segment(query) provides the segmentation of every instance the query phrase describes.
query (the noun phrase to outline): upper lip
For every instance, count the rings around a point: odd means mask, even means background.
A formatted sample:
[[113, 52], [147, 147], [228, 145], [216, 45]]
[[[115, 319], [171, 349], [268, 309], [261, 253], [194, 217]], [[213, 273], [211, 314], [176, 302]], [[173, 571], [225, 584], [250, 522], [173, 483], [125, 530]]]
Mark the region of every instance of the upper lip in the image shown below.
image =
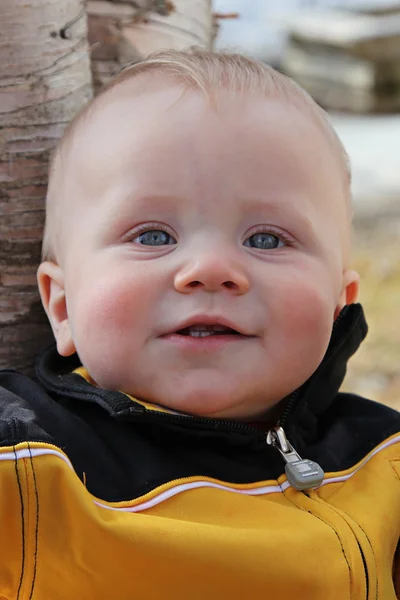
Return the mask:
[[225, 327], [231, 329], [235, 331], [239, 334], [245, 336], [251, 336], [243, 328], [239, 326], [235, 323], [224, 317], [207, 314], [207, 315], [200, 314], [191, 317], [179, 323], [178, 325], [168, 332], [168, 334], [175, 333], [181, 330], [198, 325], [207, 325], [211, 326], [216, 325]]

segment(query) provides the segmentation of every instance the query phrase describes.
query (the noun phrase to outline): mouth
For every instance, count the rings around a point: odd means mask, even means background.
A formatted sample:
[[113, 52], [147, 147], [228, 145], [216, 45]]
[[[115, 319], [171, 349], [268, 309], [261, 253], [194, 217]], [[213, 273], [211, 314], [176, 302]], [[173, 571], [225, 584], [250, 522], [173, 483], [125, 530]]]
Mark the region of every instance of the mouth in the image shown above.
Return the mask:
[[207, 315], [198, 315], [180, 323], [176, 329], [172, 330], [162, 337], [184, 340], [203, 340], [207, 339], [231, 341], [255, 337], [234, 322], [228, 320], [224, 318]]
[[179, 324], [177, 328], [161, 336], [162, 339], [178, 348], [180, 352], [197, 354], [198, 352], [202, 355], [206, 354], [212, 356], [214, 352], [219, 352], [224, 348], [241, 347], [241, 343], [253, 340], [256, 336], [250, 335], [234, 323], [221, 319], [206, 315], [193, 318]]
[[186, 336], [194, 338], [204, 338], [212, 336], [237, 336], [244, 337], [240, 332], [230, 327], [217, 324], [211, 325], [203, 324], [199, 323], [180, 329], [175, 332], [175, 336], [176, 335]]

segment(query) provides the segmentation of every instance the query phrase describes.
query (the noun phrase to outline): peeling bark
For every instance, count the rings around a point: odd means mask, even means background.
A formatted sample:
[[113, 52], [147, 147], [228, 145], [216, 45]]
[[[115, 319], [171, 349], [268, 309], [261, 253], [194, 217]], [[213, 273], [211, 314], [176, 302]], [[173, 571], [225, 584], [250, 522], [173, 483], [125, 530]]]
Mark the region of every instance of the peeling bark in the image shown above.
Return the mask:
[[89, 0], [87, 6], [89, 29], [89, 41], [91, 49], [93, 81], [95, 91], [105, 84], [126, 65], [139, 60], [145, 55], [153, 51], [169, 48], [182, 49], [193, 46], [211, 48], [215, 32], [211, 7], [211, 0], [155, 0]]
[[36, 271], [40, 258], [49, 154], [57, 142], [67, 124], [92, 94], [86, 28], [86, 20], [83, 0], [1, 0], [0, 39], [0, 367], [11, 367], [31, 374], [36, 356], [53, 338], [40, 303], [36, 282]]

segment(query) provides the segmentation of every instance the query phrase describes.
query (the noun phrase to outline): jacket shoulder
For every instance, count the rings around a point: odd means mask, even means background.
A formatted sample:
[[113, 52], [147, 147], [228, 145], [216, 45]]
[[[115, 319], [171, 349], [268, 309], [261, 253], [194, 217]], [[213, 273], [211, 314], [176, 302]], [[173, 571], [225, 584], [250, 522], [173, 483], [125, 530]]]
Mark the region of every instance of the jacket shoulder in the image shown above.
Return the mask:
[[339, 392], [328, 410], [320, 417], [319, 440], [317, 444], [319, 453], [324, 459], [325, 469], [334, 471], [347, 469], [355, 465], [372, 451], [393, 436], [400, 433], [400, 413], [396, 410], [380, 403], [349, 393]]
[[0, 370], [0, 446], [13, 445], [26, 440], [52, 442], [51, 438], [41, 425], [41, 416], [52, 401], [44, 390], [32, 379], [12, 369]]
[[338, 418], [347, 419], [351, 419], [356, 424], [357, 422], [363, 425], [367, 425], [370, 421], [376, 428], [378, 424], [386, 429], [386, 427], [393, 428], [399, 427], [400, 423], [400, 412], [394, 408], [373, 400], [368, 399], [355, 394], [344, 392], [339, 392], [332, 407]]

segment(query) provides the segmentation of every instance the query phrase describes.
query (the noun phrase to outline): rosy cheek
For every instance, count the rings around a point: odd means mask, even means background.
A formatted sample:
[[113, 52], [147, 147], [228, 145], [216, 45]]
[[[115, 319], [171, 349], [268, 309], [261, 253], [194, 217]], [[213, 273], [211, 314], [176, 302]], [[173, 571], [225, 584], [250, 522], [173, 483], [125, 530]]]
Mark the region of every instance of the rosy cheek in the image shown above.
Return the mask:
[[282, 320], [282, 324], [289, 333], [293, 333], [297, 336], [307, 336], [318, 325], [322, 334], [324, 330], [331, 328], [333, 322], [334, 304], [333, 306], [332, 296], [329, 292], [329, 286], [325, 287], [321, 281], [321, 285], [312, 285], [299, 281], [296, 286], [290, 285], [282, 296], [280, 308], [280, 315]]
[[79, 294], [78, 303], [79, 324], [83, 335], [102, 337], [102, 332], [104, 332], [112, 330], [114, 334], [119, 334], [125, 332], [128, 325], [132, 323], [139, 311], [138, 302], [142, 304], [145, 302], [138, 293], [133, 293], [132, 285], [122, 280], [118, 282], [100, 282]]

